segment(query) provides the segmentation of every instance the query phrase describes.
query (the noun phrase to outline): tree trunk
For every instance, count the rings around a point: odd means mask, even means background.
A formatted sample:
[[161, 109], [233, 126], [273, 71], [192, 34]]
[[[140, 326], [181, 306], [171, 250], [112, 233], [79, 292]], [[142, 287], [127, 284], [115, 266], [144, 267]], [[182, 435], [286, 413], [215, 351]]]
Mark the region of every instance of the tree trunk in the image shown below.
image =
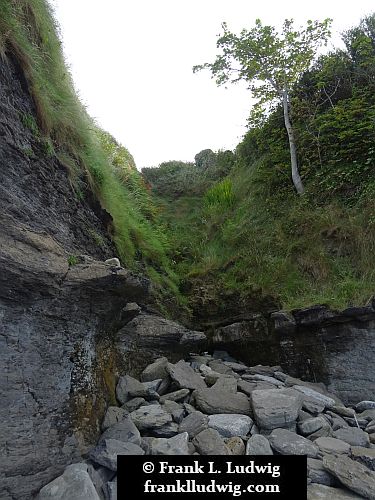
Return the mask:
[[283, 90], [283, 99], [284, 121], [285, 125], [288, 134], [290, 151], [292, 172], [292, 180], [298, 194], [304, 194], [304, 189], [298, 168], [296, 147], [295, 143], [294, 132], [290, 120], [289, 116], [288, 101], [288, 95], [287, 90]]

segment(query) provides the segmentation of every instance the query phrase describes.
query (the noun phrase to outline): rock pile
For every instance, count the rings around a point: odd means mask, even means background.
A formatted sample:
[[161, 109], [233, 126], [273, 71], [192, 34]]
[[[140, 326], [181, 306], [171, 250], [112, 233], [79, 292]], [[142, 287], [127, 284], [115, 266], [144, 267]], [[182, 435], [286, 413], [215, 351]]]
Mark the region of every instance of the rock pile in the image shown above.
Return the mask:
[[305, 382], [283, 373], [279, 366], [262, 366], [248, 367], [232, 358], [224, 351], [212, 354], [192, 355], [188, 361], [181, 360], [174, 365], [165, 358], [158, 359], [144, 370], [139, 381], [128, 375], [121, 376], [117, 384], [116, 395], [120, 406], [109, 406], [102, 425], [103, 432], [96, 447], [91, 450], [85, 462], [68, 466], [63, 474], [40, 490], [39, 500], [55, 499], [86, 500], [116, 500], [116, 455], [266, 455], [279, 454], [308, 455], [308, 500], [359, 498], [375, 499], [375, 401], [362, 401], [353, 408], [345, 407], [336, 395], [329, 394], [323, 384]]

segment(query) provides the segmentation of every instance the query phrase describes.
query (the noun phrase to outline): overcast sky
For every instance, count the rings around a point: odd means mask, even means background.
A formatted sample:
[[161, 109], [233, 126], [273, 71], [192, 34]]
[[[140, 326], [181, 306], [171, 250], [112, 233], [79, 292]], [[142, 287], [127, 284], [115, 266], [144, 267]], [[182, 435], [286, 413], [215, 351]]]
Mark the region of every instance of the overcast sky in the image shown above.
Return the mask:
[[100, 126], [107, 130], [133, 154], [139, 169], [145, 166], [156, 166], [163, 161], [178, 159], [192, 162], [195, 154], [203, 149], [234, 149], [245, 131], [251, 103], [250, 93], [242, 85], [217, 88], [208, 71], [193, 74], [192, 67], [197, 64], [213, 61], [217, 52], [216, 40], [221, 31], [221, 23], [225, 20], [232, 31], [253, 27], [256, 18], [260, 18], [264, 24], [280, 25], [285, 18], [294, 18], [299, 25], [310, 19], [333, 18], [336, 36], [333, 40], [337, 46], [339, 32], [358, 23], [361, 17], [375, 10], [373, 0], [358, 0], [354, 2], [315, 0], [311, 2], [286, 0], [280, 1], [220, 0], [52, 0], [61, 29], [65, 55], [81, 99]]

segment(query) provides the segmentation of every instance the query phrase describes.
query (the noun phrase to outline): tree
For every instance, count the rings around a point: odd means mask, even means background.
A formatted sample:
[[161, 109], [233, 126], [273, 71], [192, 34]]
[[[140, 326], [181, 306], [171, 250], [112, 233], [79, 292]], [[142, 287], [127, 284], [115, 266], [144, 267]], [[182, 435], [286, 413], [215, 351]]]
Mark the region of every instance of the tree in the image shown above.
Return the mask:
[[294, 132], [290, 117], [291, 92], [302, 75], [310, 66], [316, 54], [317, 49], [328, 41], [330, 34], [331, 19], [327, 18], [322, 22], [309, 20], [305, 28], [297, 30], [293, 29], [293, 20], [285, 20], [280, 35], [273, 26], [263, 26], [260, 20], [256, 20], [255, 27], [250, 30], [242, 30], [239, 36], [229, 31], [226, 23], [221, 24], [224, 32], [218, 39], [216, 46], [222, 50], [222, 54], [218, 55], [213, 63], [207, 63], [193, 67], [194, 72], [204, 69], [209, 69], [217, 84], [221, 85], [229, 81], [234, 83], [243, 80], [248, 84], [248, 88], [257, 101], [252, 110], [250, 119], [253, 123], [257, 123], [265, 117], [272, 106], [277, 102], [281, 103], [283, 107], [284, 121], [288, 136], [291, 160], [292, 178], [295, 188], [299, 194], [303, 194], [304, 190], [298, 167], [296, 141]]

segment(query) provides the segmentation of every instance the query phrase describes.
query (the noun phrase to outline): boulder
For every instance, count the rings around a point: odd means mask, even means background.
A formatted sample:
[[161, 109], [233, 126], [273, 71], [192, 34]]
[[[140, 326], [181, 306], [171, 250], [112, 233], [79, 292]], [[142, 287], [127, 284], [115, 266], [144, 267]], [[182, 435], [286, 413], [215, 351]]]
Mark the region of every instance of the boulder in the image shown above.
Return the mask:
[[108, 439], [113, 439], [124, 442], [128, 442], [133, 443], [139, 446], [141, 445], [141, 437], [138, 429], [133, 422], [129, 416], [124, 419], [116, 424], [107, 429], [100, 437], [99, 442], [100, 443]]
[[189, 389], [180, 389], [180, 390], [169, 393], [166, 394], [159, 399], [159, 402], [162, 403], [166, 401], [173, 401], [175, 402], [180, 401], [187, 397], [190, 393]]
[[285, 387], [285, 383], [273, 377], [271, 377], [266, 375], [256, 374], [246, 374], [241, 377], [245, 380], [252, 381], [258, 381], [265, 382], [274, 386], [279, 387], [277, 388]]
[[135, 398], [126, 402], [122, 407], [130, 413], [136, 410], [142, 406], [144, 405], [148, 406], [146, 405], [150, 404], [145, 402], [147, 401], [143, 398]]
[[147, 433], [155, 437], [164, 438], [170, 438], [176, 436], [179, 432], [179, 426], [176, 422], [172, 421], [171, 421], [161, 427], [151, 428], [147, 431]]
[[274, 455], [272, 450], [269, 442], [267, 438], [262, 435], [258, 434], [254, 435], [248, 440], [246, 448], [246, 455]]
[[130, 417], [136, 426], [140, 431], [146, 431], [155, 429], [160, 428], [173, 421], [170, 413], [166, 411], [163, 407], [158, 404], [155, 405], [145, 406], [141, 407], [137, 410], [133, 411], [130, 415]]
[[213, 386], [214, 389], [221, 391], [235, 393], [237, 392], [237, 379], [233, 377], [229, 376], [223, 376], [218, 378], [218, 379]]
[[317, 458], [319, 454], [319, 450], [317, 446], [307, 439], [288, 430], [284, 429], [274, 429], [268, 438], [272, 448], [278, 453], [284, 455], [306, 455], [311, 458]]
[[340, 488], [335, 488], [328, 486], [320, 484], [309, 484], [307, 491], [307, 500], [350, 500], [361, 499], [361, 497], [347, 490]]
[[128, 413], [127, 409], [114, 406], [110, 406], [107, 410], [103, 421], [101, 426], [103, 431], [122, 420], [128, 415]]
[[245, 445], [243, 441], [240, 437], [237, 436], [235, 437], [228, 438], [224, 440], [227, 447], [232, 455], [245, 455]]
[[189, 455], [188, 438], [189, 440], [188, 434], [185, 432], [170, 438], [154, 438], [150, 440], [150, 455]]
[[212, 429], [206, 429], [195, 436], [193, 440], [193, 444], [197, 450], [201, 455], [230, 455], [230, 451], [220, 435], [216, 430]]
[[318, 430], [322, 428], [325, 423], [325, 420], [321, 417], [316, 417], [314, 418], [310, 418], [298, 423], [298, 429], [300, 433], [304, 436], [306, 436], [312, 434]]
[[356, 405], [355, 408], [356, 412], [362, 412], [366, 410], [375, 409], [375, 401], [362, 401]]
[[289, 427], [290, 425], [295, 423], [298, 417], [298, 413], [302, 406], [302, 398], [297, 393], [296, 395], [290, 394], [281, 389], [274, 389], [270, 390], [257, 390], [253, 391], [251, 397], [254, 416], [259, 427], [266, 429], [272, 429], [284, 427]]
[[248, 416], [239, 414], [217, 414], [209, 416], [208, 421], [208, 426], [218, 431], [221, 436], [225, 437], [246, 436], [250, 431], [251, 427], [253, 423], [252, 419]]
[[179, 433], [187, 432], [190, 439], [204, 430], [208, 428], [208, 417], [199, 411], [196, 411], [191, 413], [181, 421], [179, 428]]
[[94, 462], [108, 468], [113, 471], [117, 471], [117, 455], [143, 455], [144, 453], [143, 449], [139, 446], [133, 443], [127, 443], [112, 439], [106, 439], [93, 449], [89, 453], [89, 458]]
[[166, 368], [171, 378], [176, 384], [179, 388], [184, 389], [191, 389], [193, 390], [207, 387], [205, 383], [201, 376], [194, 371], [189, 364], [182, 360], [175, 364], [175, 365], [168, 363]]
[[88, 473], [88, 468], [87, 464], [80, 463], [71, 465], [66, 468], [63, 474], [41, 489], [38, 496], [38, 500], [101, 500]]
[[368, 447], [370, 443], [369, 439], [369, 435], [361, 429], [350, 427], [345, 428], [341, 428], [333, 433], [333, 437], [340, 439], [345, 442], [353, 446]]
[[165, 357], [161, 357], [156, 360], [145, 368], [142, 373], [140, 378], [142, 382], [147, 382], [159, 379], [165, 379], [168, 375], [166, 368], [169, 360]]
[[336, 400], [319, 392], [309, 387], [302, 385], [293, 385], [293, 389], [303, 394], [305, 400], [313, 402], [319, 404], [324, 405], [324, 407], [331, 407], [336, 405]]
[[248, 398], [243, 393], [233, 393], [216, 390], [213, 386], [212, 388], [201, 389], [193, 392], [193, 394], [197, 408], [207, 414], [216, 414], [220, 413], [237, 414], [251, 415], [251, 410]]
[[322, 484], [327, 486], [331, 486], [335, 485], [337, 481], [336, 481], [334, 477], [324, 469], [322, 460], [311, 458], [307, 458], [307, 475], [313, 484], [314, 483]]
[[373, 471], [375, 471], [375, 450], [374, 448], [370, 449], [365, 447], [352, 446], [351, 451], [351, 458], [363, 464]]
[[128, 375], [120, 377], [116, 387], [116, 396], [119, 402], [122, 404], [126, 403], [128, 400], [134, 397], [140, 397], [144, 398], [148, 396], [148, 391], [141, 382], [132, 377]]
[[323, 457], [323, 464], [324, 468], [337, 478], [341, 483], [351, 490], [367, 499], [374, 500], [375, 498], [375, 472], [371, 471], [365, 466], [345, 456], [339, 456], [327, 455]]
[[320, 437], [313, 442], [318, 447], [322, 454], [326, 454], [343, 455], [350, 453], [350, 445], [342, 440], [330, 437]]

